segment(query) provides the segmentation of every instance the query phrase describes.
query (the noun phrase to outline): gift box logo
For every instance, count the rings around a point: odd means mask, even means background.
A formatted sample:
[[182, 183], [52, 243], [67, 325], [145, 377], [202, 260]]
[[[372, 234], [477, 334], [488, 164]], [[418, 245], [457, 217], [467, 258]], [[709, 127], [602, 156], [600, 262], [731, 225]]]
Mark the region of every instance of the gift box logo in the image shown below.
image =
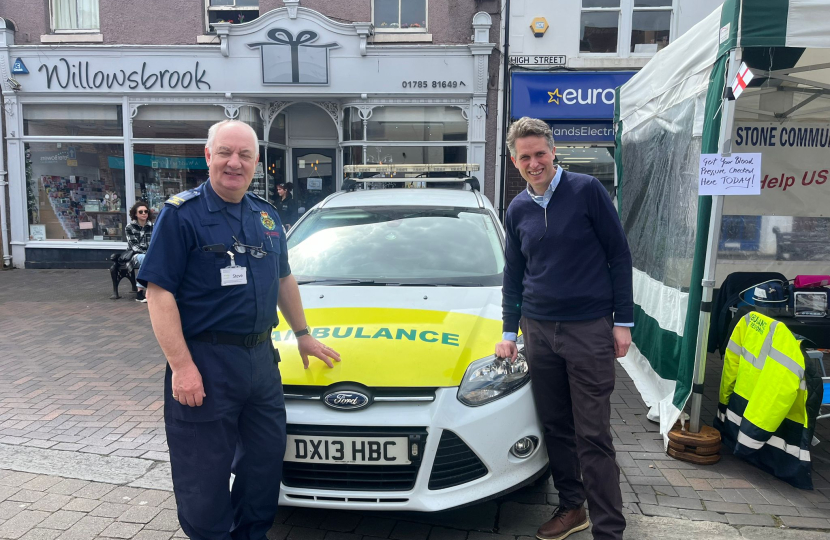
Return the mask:
[[328, 69], [330, 49], [339, 47], [338, 43], [316, 44], [311, 44], [319, 38], [316, 32], [309, 30], [300, 31], [296, 37], [288, 30], [280, 28], [275, 28], [268, 31], [267, 37], [270, 41], [247, 44], [249, 48], [260, 48], [262, 63], [262, 78], [263, 84], [308, 84], [329, 85]]

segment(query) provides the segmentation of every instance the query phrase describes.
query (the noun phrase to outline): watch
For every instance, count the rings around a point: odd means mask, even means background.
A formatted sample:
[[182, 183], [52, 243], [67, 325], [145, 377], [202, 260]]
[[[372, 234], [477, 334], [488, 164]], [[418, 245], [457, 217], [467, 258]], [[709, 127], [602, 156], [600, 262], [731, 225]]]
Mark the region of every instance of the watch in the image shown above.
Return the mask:
[[294, 332], [295, 337], [299, 338], [310, 334], [310, 329], [307, 325], [305, 328]]

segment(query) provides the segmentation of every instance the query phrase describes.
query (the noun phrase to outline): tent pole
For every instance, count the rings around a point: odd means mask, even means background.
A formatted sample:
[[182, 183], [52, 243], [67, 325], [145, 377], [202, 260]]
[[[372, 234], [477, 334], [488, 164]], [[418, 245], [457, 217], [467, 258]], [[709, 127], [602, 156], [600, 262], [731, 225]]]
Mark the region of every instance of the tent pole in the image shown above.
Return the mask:
[[711, 215], [703, 279], [702, 303], [697, 336], [695, 362], [693, 378], [693, 388], [691, 399], [690, 431], [697, 434], [700, 430], [700, 422], [703, 384], [705, 377], [705, 371], [712, 298], [715, 284], [715, 274], [723, 206], [723, 195], [714, 195]]
[[[712, 209], [710, 215], [710, 222], [702, 283], [702, 295], [695, 353], [695, 362], [693, 376], [693, 387], [691, 397], [690, 431], [697, 434], [700, 430], [700, 417], [704, 382], [713, 291], [716, 285], [716, 274], [717, 258], [723, 209], [724, 195], [714, 195], [712, 201]], [[730, 154], [732, 146], [731, 136], [733, 127], [735, 111], [735, 102], [723, 98], [722, 103], [722, 117], [719, 139], [719, 150], [721, 154]], [[729, 84], [735, 77], [742, 57], [740, 49], [733, 49], [730, 54], [725, 84]]]

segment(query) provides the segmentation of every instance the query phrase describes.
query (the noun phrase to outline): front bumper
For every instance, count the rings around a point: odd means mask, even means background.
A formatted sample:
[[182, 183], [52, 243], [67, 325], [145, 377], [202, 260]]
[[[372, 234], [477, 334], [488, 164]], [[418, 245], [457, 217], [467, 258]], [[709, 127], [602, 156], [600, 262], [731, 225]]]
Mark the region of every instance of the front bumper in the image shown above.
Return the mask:
[[[289, 431], [292, 425], [366, 428], [379, 427], [408, 427], [428, 433], [413, 488], [401, 491], [363, 491], [301, 488], [282, 485], [279, 505], [345, 509], [377, 510], [438, 511], [469, 504], [504, 493], [531, 480], [548, 463], [541, 428], [537, 420], [530, 388], [528, 384], [510, 395], [480, 407], [468, 407], [457, 401], [457, 388], [440, 388], [436, 390], [435, 401], [424, 403], [375, 403], [364, 410], [347, 412], [330, 409], [318, 401], [286, 401]], [[429, 483], [443, 430], [449, 430], [468, 446], [486, 468], [486, 475], [462, 484], [442, 489], [429, 489]], [[539, 442], [534, 452], [525, 458], [517, 458], [509, 452], [513, 444], [523, 437], [535, 437]]]

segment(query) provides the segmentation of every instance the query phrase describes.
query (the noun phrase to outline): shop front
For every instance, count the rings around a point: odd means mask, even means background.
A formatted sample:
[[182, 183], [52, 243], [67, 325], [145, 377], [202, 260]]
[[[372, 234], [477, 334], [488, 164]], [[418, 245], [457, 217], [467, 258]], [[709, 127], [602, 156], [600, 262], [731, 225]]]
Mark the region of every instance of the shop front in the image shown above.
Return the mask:
[[[614, 190], [614, 89], [629, 80], [637, 72], [542, 72], [512, 71], [511, 76], [511, 98], [510, 115], [513, 120], [526, 116], [543, 119], [551, 126], [556, 146], [556, 163], [566, 170], [587, 174], [598, 178], [611, 194]], [[507, 173], [507, 203], [527, 185], [515, 168], [509, 165]]]
[[0, 73], [14, 68], [15, 89], [3, 80], [12, 259], [15, 267], [43, 268], [104, 267], [110, 254], [126, 247], [124, 233], [131, 204], [144, 200], [156, 214], [169, 196], [199, 185], [209, 177], [203, 151], [209, 126], [226, 118], [238, 119], [252, 125], [260, 140], [260, 160], [250, 190], [273, 201], [278, 184], [290, 182], [300, 209], [308, 209], [341, 186], [343, 165], [383, 163], [477, 163], [483, 171], [487, 84], [487, 59], [494, 45], [487, 42], [491, 18], [483, 12], [473, 17], [474, 42], [464, 45], [373, 45], [371, 23], [340, 24], [312, 10], [280, 8], [246, 24], [217, 24], [218, 44], [191, 46], [47, 46], [14, 45], [14, 30], [0, 28]]

